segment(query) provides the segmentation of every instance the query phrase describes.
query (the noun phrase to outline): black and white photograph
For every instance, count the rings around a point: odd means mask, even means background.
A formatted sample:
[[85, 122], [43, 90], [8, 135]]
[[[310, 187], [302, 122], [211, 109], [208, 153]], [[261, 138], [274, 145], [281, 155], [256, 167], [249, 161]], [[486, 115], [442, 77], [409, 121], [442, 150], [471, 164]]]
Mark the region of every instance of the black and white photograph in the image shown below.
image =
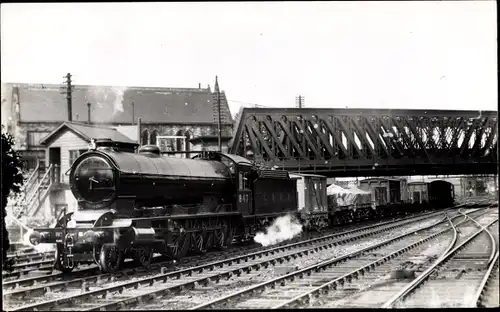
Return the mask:
[[482, 308], [499, 308], [498, 76], [497, 1], [311, 1], [83, 2], [1, 3], [1, 30], [2, 311], [62, 311], [331, 309]]

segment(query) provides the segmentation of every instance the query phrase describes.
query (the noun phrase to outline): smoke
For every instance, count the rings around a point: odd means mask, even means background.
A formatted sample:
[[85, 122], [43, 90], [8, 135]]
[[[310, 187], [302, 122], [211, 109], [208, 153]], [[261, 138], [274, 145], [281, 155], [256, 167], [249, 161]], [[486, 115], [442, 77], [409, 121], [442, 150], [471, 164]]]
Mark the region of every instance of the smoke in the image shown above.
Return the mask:
[[124, 111], [124, 95], [128, 87], [109, 87], [91, 86], [86, 92], [85, 100], [91, 103], [91, 118], [95, 121], [108, 122], [112, 121], [114, 116], [119, 113]]
[[23, 237], [23, 243], [28, 246], [33, 246], [33, 247], [37, 252], [42, 253], [48, 252], [51, 251], [55, 251], [55, 244], [47, 243], [42, 243], [35, 246], [30, 243], [29, 238], [31, 234], [34, 231], [31, 229], [27, 231]]
[[265, 231], [265, 233], [261, 232], [257, 233], [254, 240], [264, 246], [275, 244], [291, 239], [298, 235], [302, 232], [302, 226], [296, 218], [290, 215], [286, 215], [276, 219]]
[[113, 114], [115, 114], [118, 112], [124, 112], [123, 104], [124, 96], [124, 92], [125, 92], [127, 88], [125, 87], [113, 87], [113, 90], [115, 94], [115, 101], [113, 105]]

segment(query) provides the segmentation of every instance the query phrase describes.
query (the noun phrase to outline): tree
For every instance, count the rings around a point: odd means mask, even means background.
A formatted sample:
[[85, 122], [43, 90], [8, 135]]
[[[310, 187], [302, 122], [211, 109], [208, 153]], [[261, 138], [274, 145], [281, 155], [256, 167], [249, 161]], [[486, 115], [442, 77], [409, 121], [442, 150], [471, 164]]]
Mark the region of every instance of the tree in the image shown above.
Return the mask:
[[1, 151], [2, 155], [1, 159], [2, 165], [1, 181], [2, 197], [1, 203], [2, 207], [2, 262], [5, 266], [4, 269], [9, 266], [7, 259], [7, 250], [9, 249], [10, 245], [5, 219], [7, 202], [10, 194], [18, 194], [20, 191], [23, 183], [22, 166], [21, 156], [20, 156], [19, 152], [13, 149], [14, 143], [14, 139], [12, 135], [4, 131], [4, 127], [2, 124], [1, 141]]

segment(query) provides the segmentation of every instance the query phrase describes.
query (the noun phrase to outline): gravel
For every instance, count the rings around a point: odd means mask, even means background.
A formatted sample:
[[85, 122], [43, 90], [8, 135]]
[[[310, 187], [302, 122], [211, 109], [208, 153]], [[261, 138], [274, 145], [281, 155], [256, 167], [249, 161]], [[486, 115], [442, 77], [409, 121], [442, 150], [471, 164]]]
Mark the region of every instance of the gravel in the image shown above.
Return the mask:
[[[275, 278], [286, 273], [276, 267], [271, 267], [258, 271], [253, 271], [248, 274], [237, 277], [233, 277], [228, 280], [221, 281], [217, 284], [195, 290], [186, 291], [184, 294], [167, 299], [160, 299], [153, 303], [140, 306], [136, 308], [141, 310], [148, 309], [158, 309], [162, 310], [179, 309], [187, 309], [214, 299], [226, 296], [238, 291], [247, 289], [255, 285]], [[349, 245], [341, 246], [317, 252], [310, 255], [305, 258], [301, 258], [293, 259], [285, 264], [288, 267], [294, 267], [298, 270], [303, 268], [320, 262], [326, 260], [341, 256], [367, 247], [390, 238], [404, 234], [414, 232], [420, 228], [432, 225], [443, 217], [436, 217], [410, 226], [392, 230], [390, 233], [384, 233], [378, 234], [373, 237], [364, 238], [357, 242]]]

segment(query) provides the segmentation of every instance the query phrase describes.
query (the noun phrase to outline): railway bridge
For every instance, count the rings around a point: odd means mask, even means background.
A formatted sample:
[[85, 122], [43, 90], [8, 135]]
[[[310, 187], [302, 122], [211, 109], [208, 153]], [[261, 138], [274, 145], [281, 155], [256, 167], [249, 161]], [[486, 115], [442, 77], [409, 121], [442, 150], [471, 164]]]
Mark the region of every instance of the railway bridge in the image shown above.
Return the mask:
[[317, 173], [332, 177], [366, 176], [465, 174], [496, 174], [498, 163], [497, 153], [498, 111], [408, 110], [364, 109], [267, 108], [244, 108], [236, 118], [232, 141], [230, 143], [230, 152], [251, 159], [265, 166], [294, 171]]

